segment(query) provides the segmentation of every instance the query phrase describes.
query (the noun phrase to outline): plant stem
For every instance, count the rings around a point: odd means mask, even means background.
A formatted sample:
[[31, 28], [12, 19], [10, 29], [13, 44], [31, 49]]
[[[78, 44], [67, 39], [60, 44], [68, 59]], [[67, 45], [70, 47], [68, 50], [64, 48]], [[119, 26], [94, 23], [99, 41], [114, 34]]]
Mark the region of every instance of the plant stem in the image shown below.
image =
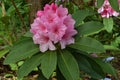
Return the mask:
[[3, 17], [6, 16], [6, 12], [4, 4], [4, 2], [1, 2], [2, 10], [2, 15]]
[[23, 18], [19, 11], [19, 10], [16, 5], [14, 1], [15, 0], [11, 0], [12, 3], [20, 19], [22, 23], [24, 30], [27, 31], [27, 29]]

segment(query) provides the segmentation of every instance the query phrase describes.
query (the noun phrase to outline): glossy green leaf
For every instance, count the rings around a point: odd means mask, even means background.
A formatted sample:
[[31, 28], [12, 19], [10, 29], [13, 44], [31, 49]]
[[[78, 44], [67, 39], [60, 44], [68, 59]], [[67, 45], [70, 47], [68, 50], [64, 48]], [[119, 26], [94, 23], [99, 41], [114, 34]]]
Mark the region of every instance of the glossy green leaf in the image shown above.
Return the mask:
[[113, 19], [111, 18], [104, 18], [103, 21], [104, 26], [107, 31], [108, 32], [112, 32], [113, 26], [114, 22], [113, 24]]
[[117, 75], [116, 71], [112, 66], [112, 65], [108, 63], [103, 62], [102, 63], [100, 59], [95, 59], [95, 60], [101, 67], [105, 73], [108, 73], [114, 76], [114, 78], [115, 76], [117, 80]]
[[107, 50], [115, 50], [120, 51], [120, 49], [114, 46], [110, 45], [104, 45], [104, 48]]
[[18, 71], [18, 77], [19, 79], [24, 77], [25, 76], [26, 76], [39, 65], [40, 65], [41, 59], [41, 57], [45, 54], [38, 54], [34, 56], [33, 56], [29, 59], [26, 60], [23, 64]]
[[45, 75], [43, 75], [41, 70], [39, 70], [39, 75], [37, 79], [38, 80], [49, 80], [43, 76]]
[[39, 52], [39, 47], [32, 42], [34, 41], [30, 38], [26, 38], [19, 41], [19, 42], [12, 47], [11, 51], [6, 58], [4, 62], [4, 64], [7, 64], [14, 63], [20, 60], [24, 59], [33, 55]]
[[52, 74], [55, 69], [56, 69], [57, 61], [57, 56], [55, 51], [47, 51], [49, 52], [45, 52], [44, 55], [41, 60], [41, 65], [40, 69], [41, 69], [44, 76], [45, 76], [48, 80], [49, 78]]
[[94, 13], [88, 10], [81, 10], [77, 11], [72, 15], [75, 20], [76, 21], [75, 26], [79, 26], [82, 21], [88, 16], [95, 14]]
[[77, 28], [79, 36], [80, 35], [91, 35], [97, 33], [99, 33], [102, 29], [103, 31], [104, 25], [102, 23], [95, 21], [91, 21], [89, 22], [84, 23], [86, 24], [81, 25]]
[[[76, 59], [78, 62], [78, 63], [80, 70], [84, 71], [85, 72], [91, 76], [93, 78], [98, 79], [103, 78], [104, 74], [104, 72], [102, 72], [102, 68], [94, 61], [89, 57], [84, 55], [82, 55], [78, 53], [76, 54], [74, 54]], [[96, 69], [92, 67], [94, 66], [99, 70], [94, 70]], [[91, 60], [92, 62], [93, 63], [90, 62]]]
[[57, 80], [66, 80], [62, 73], [60, 71], [58, 67], [56, 71], [57, 74], [56, 78], [57, 76]]
[[4, 56], [5, 54], [9, 52], [9, 49], [3, 49], [5, 50], [1, 50], [0, 53], [0, 58]]
[[105, 52], [105, 50], [102, 44], [98, 41], [92, 38], [88, 37], [84, 37], [82, 38], [81, 38], [72, 45], [70, 45], [70, 47], [78, 50], [84, 51], [90, 53], [100, 53]]
[[58, 66], [61, 72], [66, 79], [67, 80], [79, 80], [79, 68], [77, 63], [75, 59], [71, 54], [71, 53], [65, 50], [61, 51], [60, 50], [60, 54], [58, 54]]
[[114, 10], [119, 11], [119, 5], [118, 0], [109, 0], [110, 4]]
[[97, 0], [97, 7], [99, 8], [103, 5], [104, 1], [105, 0]]

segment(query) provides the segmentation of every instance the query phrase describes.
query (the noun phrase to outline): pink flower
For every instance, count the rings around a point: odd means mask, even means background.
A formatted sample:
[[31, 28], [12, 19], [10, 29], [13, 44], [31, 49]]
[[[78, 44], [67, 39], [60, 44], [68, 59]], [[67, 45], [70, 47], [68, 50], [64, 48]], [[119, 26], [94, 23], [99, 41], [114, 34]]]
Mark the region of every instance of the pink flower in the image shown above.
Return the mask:
[[33, 24], [31, 24], [31, 28], [30, 31], [34, 34], [38, 33], [39, 32], [47, 32], [47, 29], [45, 28], [47, 28], [45, 23], [40, 20], [40, 18], [37, 18], [35, 19]]
[[39, 34], [35, 34], [33, 37], [34, 43], [36, 44], [40, 44], [40, 51], [43, 52], [44, 52], [49, 49], [50, 50], [55, 50], [56, 49], [51, 40], [50, 40], [48, 35], [47, 34], [37, 33]]
[[73, 20], [71, 15], [70, 14], [64, 19], [63, 24], [69, 27], [70, 26], [74, 28], [75, 20]]
[[44, 13], [43, 11], [38, 11], [37, 13], [37, 17], [41, 17]]
[[59, 21], [59, 23], [54, 23], [50, 25], [49, 32], [50, 30], [49, 35], [51, 40], [55, 43], [56, 43], [62, 39], [62, 38], [65, 34], [67, 28], [64, 24]]
[[63, 8], [63, 7], [61, 4], [59, 7], [55, 4], [53, 3], [50, 5], [46, 4], [43, 11], [39, 10], [37, 13], [37, 16], [33, 23], [32, 22], [30, 32], [33, 33], [33, 40], [35, 44], [39, 44], [40, 48], [40, 51], [43, 52], [47, 51], [48, 49], [51, 50], [56, 50], [55, 44], [60, 43], [61, 47], [61, 49], [65, 48], [66, 46], [67, 45], [72, 44], [74, 43], [74, 39], [73, 36], [77, 34], [77, 32], [74, 28], [75, 21], [73, 20], [71, 15], [67, 13], [69, 12], [68, 11], [67, 8]]
[[57, 14], [60, 18], [65, 16], [69, 13], [68, 12], [67, 8], [63, 8], [61, 4], [60, 6], [56, 11]]
[[77, 31], [72, 29], [68, 29], [65, 34], [60, 41], [61, 47], [63, 49], [64, 49], [66, 45], [73, 44], [75, 41], [73, 37], [76, 33], [77, 35]]
[[111, 6], [108, 0], [105, 0], [104, 3], [101, 8], [98, 9], [98, 13], [100, 13], [102, 17], [110, 18], [108, 17], [112, 16], [118, 16], [120, 14], [114, 10]]
[[120, 0], [118, 0], [119, 6], [120, 4]]

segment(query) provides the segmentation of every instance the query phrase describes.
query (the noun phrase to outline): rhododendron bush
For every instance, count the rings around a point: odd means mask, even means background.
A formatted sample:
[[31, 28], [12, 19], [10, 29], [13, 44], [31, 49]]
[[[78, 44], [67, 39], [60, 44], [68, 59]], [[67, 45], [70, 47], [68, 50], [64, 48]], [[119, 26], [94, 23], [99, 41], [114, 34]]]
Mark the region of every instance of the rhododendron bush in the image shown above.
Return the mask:
[[[111, 49], [110, 45], [101, 40], [100, 40], [104, 35], [104, 33], [112, 33], [117, 24], [118, 23], [114, 23], [115, 19], [119, 19], [119, 6], [120, 0], [97, 0], [93, 1], [93, 5], [89, 5], [92, 0], [83, 0], [82, 4], [77, 5], [76, 1], [68, 0], [55, 0], [54, 2], [50, 4], [46, 4], [43, 9], [44, 10], [39, 10], [36, 12], [36, 16], [34, 20], [30, 25], [30, 30], [27, 31], [25, 35], [21, 37], [11, 49], [11, 50], [4, 62], [4, 64], [7, 64], [16, 63], [20, 61], [24, 61], [24, 62], [17, 72], [18, 74], [18, 78], [21, 79], [25, 76], [27, 76], [30, 72], [36, 68], [38, 69], [39, 75], [38, 80], [48, 80], [53, 77], [55, 77], [59, 80], [82, 80], [86, 74], [90, 76], [90, 80], [94, 80], [103, 79], [106, 77], [106, 74], [110, 74], [117, 80], [116, 70], [113, 68], [109, 62], [111, 58], [105, 59], [109, 61], [104, 61], [103, 58], [99, 57], [100, 53], [103, 54], [108, 50], [110, 50], [114, 48], [112, 47]], [[113, 56], [112, 59], [114, 59]]]
[[59, 8], [56, 4], [52, 3], [54, 4], [48, 5], [47, 4], [44, 8], [44, 11], [38, 11], [37, 14], [37, 18], [33, 21], [35, 22], [31, 25], [31, 29], [30, 31], [34, 34], [33, 39], [35, 44], [39, 44], [40, 46], [40, 51], [43, 52], [47, 51], [48, 49], [51, 50], [56, 50], [56, 48], [54, 44], [59, 43], [61, 44], [61, 49], [64, 49], [66, 45], [68, 45], [74, 43], [74, 39], [73, 37], [77, 32], [74, 28], [75, 21], [72, 18], [70, 14], [68, 14], [68, 12], [67, 8], [63, 8], [61, 4]]

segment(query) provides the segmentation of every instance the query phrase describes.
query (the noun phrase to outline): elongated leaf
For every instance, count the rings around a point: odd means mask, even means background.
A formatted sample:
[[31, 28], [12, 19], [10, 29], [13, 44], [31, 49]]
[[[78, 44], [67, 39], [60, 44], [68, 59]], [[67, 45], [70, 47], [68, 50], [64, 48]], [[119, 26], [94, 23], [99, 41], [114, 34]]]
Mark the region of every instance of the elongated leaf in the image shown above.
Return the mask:
[[104, 48], [107, 50], [113, 50], [120, 51], [120, 49], [114, 46], [110, 45], [104, 45]]
[[[98, 79], [103, 78], [104, 72], [102, 72], [102, 68], [94, 61], [90, 58], [84, 55], [84, 57], [82, 54], [76, 53], [78, 54], [74, 54], [76, 59], [78, 62], [78, 63], [80, 70], [84, 71], [85, 72], [91, 76], [92, 77], [96, 79]], [[99, 70], [97, 71], [92, 67], [94, 66]], [[90, 59], [92, 62], [91, 64], [89, 61]], [[99, 74], [99, 72], [100, 72], [100, 73]]]
[[69, 51], [64, 50], [59, 52], [61, 53], [58, 55], [58, 66], [61, 72], [66, 79], [67, 80], [79, 80], [79, 68], [77, 63], [73, 56], [72, 57], [71, 53], [67, 52]]
[[86, 23], [78, 27], [77, 29], [79, 33], [79, 35], [90, 35], [100, 32], [104, 27], [104, 25], [102, 23], [94, 21], [89, 21], [91, 22], [86, 22]]
[[81, 22], [88, 16], [95, 14], [95, 13], [92, 12], [87, 10], [80, 10], [78, 11], [73, 14], [73, 18], [74, 18], [76, 22], [75, 25], [76, 26], [80, 25]]
[[95, 60], [102, 68], [105, 73], [108, 73], [114, 76], [114, 78], [115, 76], [117, 80], [117, 76], [116, 71], [111, 65], [111, 64], [103, 62], [102, 63], [100, 59], [95, 59]]
[[4, 56], [5, 54], [9, 52], [9, 49], [3, 49], [5, 50], [1, 50], [0, 53], [0, 58]]
[[97, 0], [97, 7], [100, 8], [103, 4], [105, 0]]
[[111, 18], [105, 18], [104, 17], [103, 22], [105, 28], [108, 32], [112, 32], [113, 26], [113, 19]]
[[[88, 55], [84, 53], [79, 53], [81, 54], [80, 55], [84, 55], [81, 57], [86, 57], [86, 58], [91, 65], [93, 69], [94, 71], [95, 69], [95, 73], [96, 72], [102, 76], [105, 77], [105, 74], [108, 73], [114, 76], [114, 78], [115, 76], [117, 80], [117, 77], [115, 69], [108, 63], [106, 63], [102, 60], [98, 58], [93, 58]], [[77, 57], [80, 57], [78, 56], [79, 54], [78, 54], [77, 53]]]
[[118, 0], [109, 0], [109, 1], [111, 5], [114, 10], [119, 11], [119, 5]]
[[41, 59], [41, 57], [45, 54], [39, 54], [34, 56], [33, 56], [29, 59], [25, 61], [18, 71], [18, 78], [20, 79], [24, 77], [25, 76], [26, 76], [39, 65], [40, 65]]
[[57, 74], [57, 80], [66, 80], [63, 75], [60, 71], [58, 67], [56, 72]]
[[49, 80], [43, 76], [45, 75], [43, 75], [41, 70], [39, 70], [39, 75], [37, 79], [38, 80]]
[[46, 54], [42, 57], [41, 62], [41, 67], [40, 67], [44, 76], [48, 79], [49, 79], [49, 78], [52, 74], [53, 72], [56, 68], [57, 60], [57, 56], [55, 51], [50, 51], [43, 53]]
[[25, 58], [32, 56], [32, 55], [37, 53], [38, 51], [39, 53], [39, 47], [33, 43], [32, 39], [30, 38], [26, 38], [22, 40], [19, 41], [21, 42], [19, 42], [12, 47], [11, 51], [8, 55], [4, 62], [4, 64], [7, 64], [14, 63]]
[[81, 38], [72, 45], [70, 45], [70, 47], [76, 49], [90, 53], [95, 53], [93, 52], [97, 53], [101, 53], [106, 51], [105, 50], [102, 44], [98, 41], [92, 38], [88, 37], [84, 37], [82, 38]]

